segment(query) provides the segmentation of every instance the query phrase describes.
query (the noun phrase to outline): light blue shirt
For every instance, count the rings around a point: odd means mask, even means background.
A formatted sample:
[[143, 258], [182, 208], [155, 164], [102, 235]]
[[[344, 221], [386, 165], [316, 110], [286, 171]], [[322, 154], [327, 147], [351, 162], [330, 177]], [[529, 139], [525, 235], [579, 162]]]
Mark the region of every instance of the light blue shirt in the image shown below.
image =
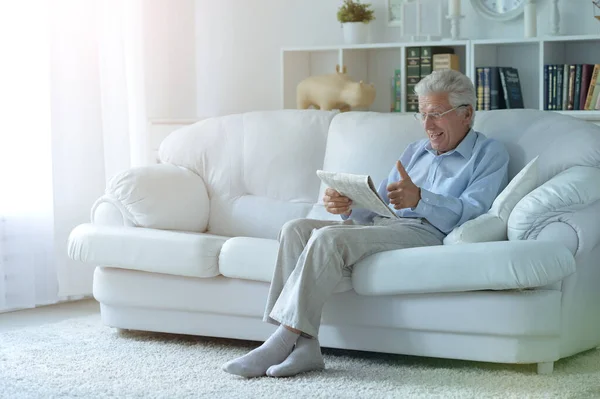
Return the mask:
[[[401, 156], [400, 159], [411, 179], [421, 190], [421, 199], [415, 208], [407, 208], [396, 210], [389, 203], [387, 192], [388, 183], [401, 180], [395, 164], [387, 178], [380, 183], [378, 190], [379, 195], [399, 217], [424, 218], [435, 227], [446, 234], [470, 219], [474, 219], [489, 210], [495, 198], [507, 186], [509, 154], [499, 141], [487, 138], [482, 134], [471, 129], [455, 149], [439, 155], [432, 148], [428, 139], [420, 140], [409, 145]], [[350, 218], [359, 222], [372, 222], [376, 214], [365, 209], [356, 208], [352, 211]]]

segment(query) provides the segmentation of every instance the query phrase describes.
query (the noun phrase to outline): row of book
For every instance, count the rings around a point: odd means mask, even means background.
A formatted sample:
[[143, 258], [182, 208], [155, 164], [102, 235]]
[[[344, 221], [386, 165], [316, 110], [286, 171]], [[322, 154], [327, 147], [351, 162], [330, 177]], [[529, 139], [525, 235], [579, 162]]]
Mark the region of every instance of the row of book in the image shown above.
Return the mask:
[[[433, 71], [447, 69], [460, 70], [460, 65], [458, 55], [454, 54], [454, 49], [447, 47], [428, 47], [414, 47], [407, 49], [406, 57], [407, 75], [407, 87], [405, 99], [407, 103], [407, 112], [418, 112], [418, 98], [414, 92], [415, 85], [423, 78]], [[401, 74], [400, 69], [396, 69], [394, 75], [391, 79], [391, 112], [401, 112], [401, 105], [403, 100]]]
[[518, 69], [511, 67], [482, 66], [484, 67], [476, 67], [476, 80], [475, 85], [477, 97], [477, 103], [476, 110], [490, 110], [505, 109], [524, 108], [523, 99]]
[[600, 64], [549, 64], [544, 66], [544, 110], [600, 110]]

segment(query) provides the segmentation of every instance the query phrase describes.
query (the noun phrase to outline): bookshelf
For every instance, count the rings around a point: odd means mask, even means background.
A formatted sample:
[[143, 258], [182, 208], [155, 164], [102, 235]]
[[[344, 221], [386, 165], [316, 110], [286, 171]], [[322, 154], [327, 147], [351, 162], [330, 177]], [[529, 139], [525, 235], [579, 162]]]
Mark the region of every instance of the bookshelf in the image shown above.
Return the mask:
[[[296, 85], [304, 78], [319, 74], [334, 73], [336, 64], [347, 66], [349, 76], [355, 79], [373, 83], [378, 91], [374, 104], [368, 110], [380, 112], [389, 112], [391, 99], [391, 79], [396, 69], [401, 69], [401, 92], [406, 94], [406, 49], [412, 47], [440, 46], [451, 47], [459, 57], [461, 71], [475, 82], [476, 76], [475, 70], [479, 66], [510, 66], [518, 68], [525, 108], [544, 110], [544, 64], [593, 64], [600, 63], [600, 36], [595, 35], [587, 36], [558, 36], [509, 40], [495, 39], [469, 40], [455, 41], [451, 40], [353, 45], [301, 47], [288, 47], [281, 50], [281, 71], [282, 85], [281, 102], [283, 108], [296, 108]], [[600, 124], [600, 111], [546, 111], [561, 113]], [[406, 112], [406, 101], [403, 95], [402, 112]]]

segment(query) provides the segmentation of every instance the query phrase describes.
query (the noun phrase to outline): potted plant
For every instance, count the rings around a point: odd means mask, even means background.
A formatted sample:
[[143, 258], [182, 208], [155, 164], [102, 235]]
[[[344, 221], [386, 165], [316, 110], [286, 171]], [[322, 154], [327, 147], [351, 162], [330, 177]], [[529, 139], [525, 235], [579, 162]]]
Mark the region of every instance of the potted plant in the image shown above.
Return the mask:
[[350, 44], [358, 44], [367, 43], [369, 40], [369, 22], [375, 19], [374, 12], [371, 8], [371, 4], [366, 4], [360, 3], [360, 0], [344, 0], [342, 6], [338, 9], [337, 16], [338, 21], [342, 23], [343, 34], [345, 43]]

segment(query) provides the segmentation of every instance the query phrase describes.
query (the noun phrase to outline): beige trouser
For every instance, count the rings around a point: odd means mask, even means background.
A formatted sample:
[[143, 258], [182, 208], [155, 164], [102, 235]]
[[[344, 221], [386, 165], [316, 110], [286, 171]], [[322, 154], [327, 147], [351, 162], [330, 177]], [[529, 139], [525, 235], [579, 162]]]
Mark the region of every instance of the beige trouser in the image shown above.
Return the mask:
[[343, 277], [351, 275], [353, 265], [362, 259], [377, 252], [414, 247], [440, 245], [445, 235], [424, 220], [404, 218], [395, 220], [377, 217], [372, 225], [360, 225], [351, 220], [343, 221], [329, 221], [306, 219], [292, 220], [284, 225], [279, 234], [279, 249], [276, 266], [271, 284], [263, 321], [275, 324], [284, 324], [312, 336], [318, 336], [323, 306]]

